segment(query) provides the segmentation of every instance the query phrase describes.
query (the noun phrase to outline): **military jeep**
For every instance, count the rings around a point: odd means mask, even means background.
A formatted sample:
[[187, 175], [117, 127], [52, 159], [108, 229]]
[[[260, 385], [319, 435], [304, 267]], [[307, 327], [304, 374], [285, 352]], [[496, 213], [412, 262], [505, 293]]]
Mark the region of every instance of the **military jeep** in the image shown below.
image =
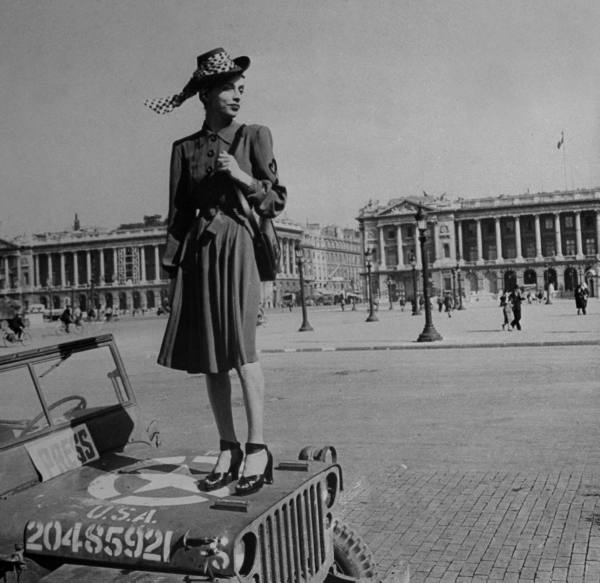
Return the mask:
[[361, 538], [334, 515], [342, 487], [342, 473], [333, 448], [303, 448], [298, 455], [275, 461], [275, 483], [248, 497], [235, 497], [233, 484], [209, 493], [199, 491], [197, 483], [213, 466], [217, 453], [161, 452], [157, 423], [141, 424], [135, 396], [113, 337], [107, 334], [0, 356], [0, 580], [12, 583], [166, 582], [237, 581], [253, 583], [300, 583], [370, 580], [375, 576], [370, 553]]

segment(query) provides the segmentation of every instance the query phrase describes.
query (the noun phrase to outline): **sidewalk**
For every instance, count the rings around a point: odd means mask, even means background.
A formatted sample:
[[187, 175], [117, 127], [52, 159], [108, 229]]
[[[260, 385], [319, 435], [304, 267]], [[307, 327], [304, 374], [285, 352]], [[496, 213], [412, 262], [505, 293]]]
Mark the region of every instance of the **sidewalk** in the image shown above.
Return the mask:
[[413, 317], [408, 306], [402, 312], [396, 304], [393, 311], [384, 306], [376, 313], [379, 320], [375, 322], [366, 322], [368, 307], [362, 304], [355, 312], [348, 308], [343, 312], [339, 307], [307, 308], [307, 318], [314, 331], [298, 332], [302, 321], [302, 308], [294, 308], [293, 312], [277, 310], [266, 311], [267, 323], [258, 329], [257, 344], [261, 352], [266, 353], [312, 351], [424, 349], [506, 346], [520, 346], [600, 344], [600, 300], [593, 298], [588, 304], [588, 315], [578, 317], [573, 300], [555, 300], [551, 305], [523, 303], [522, 331], [503, 331], [501, 325], [503, 320], [501, 309], [492, 301], [466, 304], [464, 310], [454, 310], [450, 318], [445, 314], [432, 309], [432, 318], [434, 326], [444, 339], [440, 341], [423, 343], [416, 341], [424, 326], [425, 313]]

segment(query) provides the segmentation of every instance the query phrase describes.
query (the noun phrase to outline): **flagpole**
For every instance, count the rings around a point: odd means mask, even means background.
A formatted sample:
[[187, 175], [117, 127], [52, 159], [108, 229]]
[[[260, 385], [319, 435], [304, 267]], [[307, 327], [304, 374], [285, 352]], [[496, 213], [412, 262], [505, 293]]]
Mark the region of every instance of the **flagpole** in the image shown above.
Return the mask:
[[565, 144], [564, 129], [561, 133], [561, 137], [557, 144], [557, 148], [560, 149], [562, 148], [563, 160], [563, 175], [564, 179], [565, 191], [569, 190], [568, 189], [567, 181], [566, 162], [566, 146]]
[[566, 160], [566, 144], [563, 137], [562, 151], [563, 157], [563, 171], [565, 186], [565, 191], [569, 190], [568, 189], [567, 181]]

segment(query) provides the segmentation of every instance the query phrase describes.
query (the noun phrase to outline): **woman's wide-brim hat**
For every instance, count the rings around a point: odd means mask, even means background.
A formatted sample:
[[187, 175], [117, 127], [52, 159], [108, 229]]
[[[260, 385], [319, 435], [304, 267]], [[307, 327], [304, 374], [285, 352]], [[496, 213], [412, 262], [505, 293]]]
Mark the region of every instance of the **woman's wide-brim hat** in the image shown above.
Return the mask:
[[180, 106], [183, 102], [197, 93], [208, 84], [213, 84], [232, 76], [243, 73], [250, 65], [250, 59], [246, 56], [241, 56], [234, 59], [222, 48], [216, 48], [197, 57], [197, 68], [188, 82], [180, 93], [168, 98], [148, 99], [143, 102], [147, 107], [160, 114], [165, 114]]

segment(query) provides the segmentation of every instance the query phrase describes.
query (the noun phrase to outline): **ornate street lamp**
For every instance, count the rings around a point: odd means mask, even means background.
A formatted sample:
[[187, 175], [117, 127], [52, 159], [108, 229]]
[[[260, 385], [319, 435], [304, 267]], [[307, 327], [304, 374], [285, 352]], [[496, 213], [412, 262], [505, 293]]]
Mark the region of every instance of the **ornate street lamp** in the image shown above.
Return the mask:
[[299, 329], [300, 332], [305, 331], [312, 331], [313, 329], [307, 318], [307, 312], [304, 293], [304, 280], [303, 273], [304, 255], [303, 248], [300, 241], [296, 241], [295, 254], [298, 268], [300, 285], [300, 293], [302, 313], [302, 323]]
[[366, 320], [368, 322], [373, 322], [378, 321], [378, 318], [374, 311], [373, 296], [371, 276], [371, 272], [372, 266], [371, 258], [374, 252], [373, 248], [367, 248], [364, 252], [365, 258], [365, 262], [367, 270], [367, 289], [369, 305], [369, 314]]
[[429, 298], [429, 288], [428, 263], [426, 249], [425, 249], [427, 225], [427, 216], [420, 205], [415, 217], [419, 234], [419, 238], [422, 261], [423, 283], [423, 292], [425, 311], [425, 325], [423, 330], [417, 340], [417, 342], [429, 342], [442, 340], [442, 336], [437, 331], [434, 327], [432, 322], [431, 309]]
[[415, 253], [411, 251], [409, 258], [409, 262], [412, 267], [413, 289], [412, 314], [414, 316], [420, 315], [420, 309], [418, 299], [417, 279], [416, 270], [416, 258]]
[[48, 308], [49, 310], [49, 317], [52, 322], [53, 320], [53, 305], [52, 286], [52, 282], [49, 278], [46, 283], [46, 286], [48, 290], [49, 296]]
[[545, 304], [548, 305], [548, 304], [552, 304], [550, 290], [550, 278], [549, 265], [547, 262], [544, 266], [545, 269], [544, 274], [545, 278], [546, 298]]
[[457, 269], [456, 267], [451, 269], [452, 279], [452, 284], [453, 304], [454, 308], [456, 308], [458, 303], [457, 298], [457, 290], [456, 277]]
[[460, 264], [461, 263], [457, 262], [456, 269], [457, 278], [458, 294], [458, 310], [464, 310], [465, 306], [463, 305], [462, 292], [461, 277]]
[[392, 310], [393, 308], [392, 293], [392, 289], [393, 281], [389, 276], [386, 281], [387, 288], [388, 292], [389, 306], [389, 310]]

